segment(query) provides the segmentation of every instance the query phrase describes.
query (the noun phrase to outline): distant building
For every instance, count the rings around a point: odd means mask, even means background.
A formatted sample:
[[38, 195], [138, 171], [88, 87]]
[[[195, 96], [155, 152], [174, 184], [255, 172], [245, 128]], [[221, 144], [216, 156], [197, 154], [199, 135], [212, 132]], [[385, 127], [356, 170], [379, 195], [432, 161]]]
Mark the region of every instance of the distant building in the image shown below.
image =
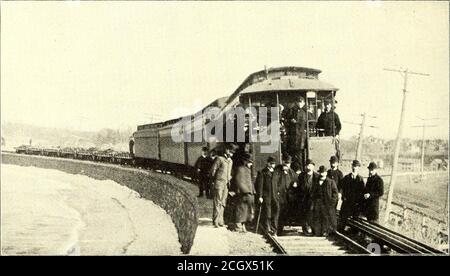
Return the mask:
[[401, 171], [420, 171], [421, 161], [420, 159], [410, 158], [399, 158], [398, 164]]

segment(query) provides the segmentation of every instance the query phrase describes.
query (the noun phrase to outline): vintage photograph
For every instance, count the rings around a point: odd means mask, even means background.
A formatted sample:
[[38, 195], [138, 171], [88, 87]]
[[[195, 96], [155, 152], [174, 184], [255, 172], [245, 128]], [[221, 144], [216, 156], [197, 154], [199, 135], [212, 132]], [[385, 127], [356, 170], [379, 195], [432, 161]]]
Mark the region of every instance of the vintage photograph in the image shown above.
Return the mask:
[[[277, 256], [449, 255], [449, 3], [445, 1], [138, 1], [1, 1], [1, 256], [81, 256]], [[213, 270], [212, 266], [184, 262], [176, 270]]]

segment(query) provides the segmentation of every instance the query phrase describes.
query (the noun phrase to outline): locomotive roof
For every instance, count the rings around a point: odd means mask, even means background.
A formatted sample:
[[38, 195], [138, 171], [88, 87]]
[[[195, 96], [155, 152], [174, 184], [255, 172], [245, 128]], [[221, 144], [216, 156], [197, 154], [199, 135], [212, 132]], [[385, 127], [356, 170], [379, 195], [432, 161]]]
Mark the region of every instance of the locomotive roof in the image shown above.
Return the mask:
[[321, 81], [317, 79], [301, 78], [294, 76], [290, 76], [287, 78], [279, 78], [269, 79], [263, 80], [259, 82], [249, 86], [240, 92], [240, 94], [257, 93], [272, 91], [289, 90], [301, 90], [324, 91], [334, 91], [339, 90], [331, 84]]
[[[273, 83], [270, 89], [262, 90], [263, 86], [267, 83], [264, 81], [270, 80], [274, 83], [279, 84], [280, 90], [285, 90], [280, 87], [286, 87], [283, 81], [275, 81], [278, 79], [290, 78], [295, 79], [307, 80], [307, 81], [295, 81], [297, 84], [296, 88], [289, 88], [293, 90], [316, 90], [310, 88], [316, 88], [320, 90], [338, 90], [338, 89], [329, 84], [319, 81], [318, 76], [322, 71], [317, 69], [305, 67], [291, 66], [280, 67], [270, 68], [255, 72], [249, 75], [227, 100], [227, 104], [231, 102], [243, 92], [248, 93], [260, 92], [274, 90]], [[258, 90], [252, 90], [255, 88], [248, 88], [259, 83]], [[315, 80], [318, 82], [308, 81], [308, 80]], [[327, 89], [319, 89], [317, 88], [325, 88]]]

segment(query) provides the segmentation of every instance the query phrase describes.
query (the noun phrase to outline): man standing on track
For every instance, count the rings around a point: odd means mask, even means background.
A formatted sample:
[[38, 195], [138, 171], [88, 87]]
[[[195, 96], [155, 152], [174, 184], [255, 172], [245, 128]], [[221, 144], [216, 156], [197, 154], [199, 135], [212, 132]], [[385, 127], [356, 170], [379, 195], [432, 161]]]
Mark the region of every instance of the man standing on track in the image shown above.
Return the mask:
[[283, 163], [275, 168], [272, 179], [272, 184], [274, 196], [272, 202], [274, 206], [273, 214], [274, 227], [277, 231], [276, 235], [281, 235], [284, 227], [287, 221], [289, 212], [287, 204], [287, 197], [288, 191], [291, 186], [296, 185], [297, 177], [296, 173], [290, 168], [291, 160], [291, 156], [285, 155], [283, 158]]
[[235, 173], [236, 194], [237, 198], [236, 211], [236, 230], [245, 233], [246, 231], [245, 223], [253, 221], [254, 216], [254, 199], [255, 189], [252, 181], [251, 172], [251, 168], [253, 164], [250, 153], [244, 153], [241, 157]]
[[232, 157], [234, 148], [231, 144], [226, 144], [223, 156], [217, 156], [213, 164], [211, 169], [211, 173], [213, 189], [213, 223], [216, 228], [224, 226], [224, 219], [223, 217], [227, 199], [229, 187], [231, 179], [232, 169], [233, 162], [231, 158]]
[[[331, 179], [335, 182], [339, 192], [339, 197], [338, 201], [341, 199], [342, 191], [340, 184], [341, 185], [342, 184], [341, 181], [343, 178], [344, 177], [342, 172], [343, 171], [339, 170], [339, 161], [337, 157], [333, 155], [334, 156], [331, 156], [329, 161], [330, 163], [330, 168], [327, 173], [327, 177]], [[338, 202], [336, 202], [336, 206], [338, 203]]]
[[369, 172], [369, 176], [364, 190], [363, 213], [366, 217], [369, 222], [378, 223], [379, 215], [379, 198], [383, 196], [384, 192], [384, 184], [383, 180], [377, 173], [377, 165], [375, 162], [371, 162], [368, 167]]
[[298, 197], [299, 206], [300, 220], [303, 234], [308, 235], [312, 234], [311, 224], [312, 226], [312, 213], [311, 208], [312, 204], [311, 197], [313, 183], [318, 182], [319, 178], [319, 174], [314, 171], [315, 164], [312, 160], [308, 159], [306, 162], [306, 171], [300, 174], [298, 179], [299, 183], [299, 199]]
[[256, 180], [256, 190], [257, 194], [258, 202], [261, 206], [261, 212], [260, 216], [261, 224], [263, 230], [271, 234], [275, 233], [276, 229], [274, 231], [271, 224], [272, 218], [272, 204], [273, 193], [272, 178], [274, 170], [276, 163], [274, 157], [269, 157], [267, 161], [267, 166], [258, 173]]
[[327, 236], [333, 233], [336, 229], [336, 205], [338, 198], [338, 190], [335, 182], [327, 177], [327, 172], [325, 166], [320, 166], [318, 173], [320, 174], [320, 178], [313, 185], [311, 196], [312, 204], [311, 208], [312, 212], [312, 224], [313, 232], [315, 236]]
[[361, 165], [358, 160], [353, 160], [352, 165], [352, 172], [344, 177], [341, 182], [342, 196], [343, 203], [340, 212], [339, 223], [338, 230], [342, 231], [345, 230], [345, 226], [348, 218], [351, 217], [358, 217], [360, 213], [361, 209], [361, 203], [363, 199], [363, 195], [365, 187], [363, 178], [358, 174], [359, 169]]

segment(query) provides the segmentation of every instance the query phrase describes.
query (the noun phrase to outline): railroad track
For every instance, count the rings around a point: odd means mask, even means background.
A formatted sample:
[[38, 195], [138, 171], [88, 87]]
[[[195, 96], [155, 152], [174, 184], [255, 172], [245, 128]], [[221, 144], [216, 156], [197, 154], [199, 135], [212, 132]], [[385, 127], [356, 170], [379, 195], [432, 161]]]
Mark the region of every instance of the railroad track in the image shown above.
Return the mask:
[[349, 219], [348, 224], [351, 235], [348, 235], [337, 232], [327, 237], [316, 237], [306, 236], [299, 233], [299, 227], [285, 227], [284, 236], [277, 236], [266, 234], [266, 236], [274, 248], [277, 253], [287, 255], [346, 255], [350, 254], [365, 255], [369, 254], [380, 255], [393, 255], [397, 254], [420, 255], [448, 255], [446, 253], [415, 240], [400, 234], [380, 225], [371, 223], [363, 219], [358, 218], [356, 219]]
[[288, 255], [317, 255], [324, 256], [331, 255], [335, 256], [337, 255], [360, 254], [370, 254], [371, 252], [348, 237], [338, 232], [327, 237], [318, 237], [306, 236], [299, 233], [300, 227], [285, 227], [283, 236], [277, 236], [266, 234], [266, 236], [274, 248], [277, 253]]
[[378, 224], [370, 223], [362, 218], [357, 218], [348, 220], [348, 226], [367, 236], [372, 238], [374, 244], [378, 244], [380, 247], [381, 253], [392, 252], [403, 254], [420, 255], [447, 255], [447, 253], [405, 236], [385, 227]]

